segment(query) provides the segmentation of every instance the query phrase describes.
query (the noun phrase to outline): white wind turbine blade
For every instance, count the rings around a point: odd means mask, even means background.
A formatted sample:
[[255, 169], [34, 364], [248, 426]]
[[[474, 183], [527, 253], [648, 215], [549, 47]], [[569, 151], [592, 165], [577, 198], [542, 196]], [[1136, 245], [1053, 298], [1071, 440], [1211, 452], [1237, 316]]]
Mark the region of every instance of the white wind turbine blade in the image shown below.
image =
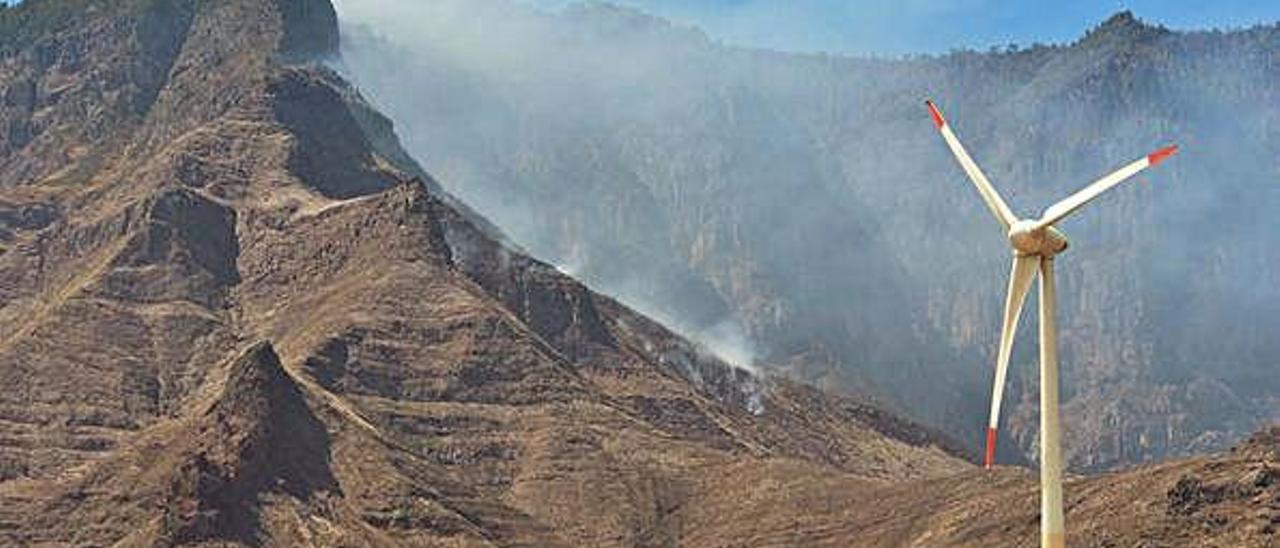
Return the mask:
[[1040, 266], [1040, 256], [1016, 256], [1013, 260], [1005, 306], [1004, 315], [992, 394], [991, 407], [986, 437], [985, 468], [992, 468], [994, 458], [997, 430], [1011, 349], [1025, 298]]
[[1006, 231], [1017, 221], [1016, 217], [965, 149], [949, 126], [936, 106], [930, 99], [926, 103], [936, 126], [963, 169], [977, 188], [982, 198], [989, 209]]
[[1112, 173], [1092, 183], [1081, 190], [1047, 208], [1041, 217], [1036, 223], [1033, 229], [1037, 229], [1052, 225], [1111, 188], [1117, 185], [1145, 169], [1155, 165], [1176, 153], [1178, 149], [1176, 145], [1163, 148], [1135, 161]]

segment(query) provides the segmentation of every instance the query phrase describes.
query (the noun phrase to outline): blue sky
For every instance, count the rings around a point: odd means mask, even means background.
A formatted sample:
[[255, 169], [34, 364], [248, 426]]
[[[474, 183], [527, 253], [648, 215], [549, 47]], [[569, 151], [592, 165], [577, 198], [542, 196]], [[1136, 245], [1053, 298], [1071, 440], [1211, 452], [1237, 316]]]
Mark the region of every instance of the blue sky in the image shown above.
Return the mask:
[[[788, 51], [825, 51], [858, 54], [901, 55], [911, 53], [939, 53], [961, 48], [983, 50], [1013, 43], [1024, 47], [1033, 43], [1061, 43], [1071, 41], [1119, 10], [1131, 10], [1142, 20], [1176, 29], [1231, 28], [1280, 22], [1280, 0], [1060, 0], [1051, 2], [1014, 0], [608, 0], [703, 28], [713, 37], [729, 43]], [[551, 10], [581, 0], [522, 0]]]
[[[1072, 41], [1114, 13], [1128, 8], [1141, 19], [1176, 29], [1228, 28], [1280, 22], [1280, 0], [1152, 0], [1132, 1], [1100, 0], [1040, 2], [1009, 0], [612, 0], [675, 20], [700, 26], [714, 37], [729, 43], [792, 51], [826, 51], [862, 54], [938, 53], [958, 48], [984, 49], [1008, 44], [1057, 43]], [[552, 10], [574, 0], [525, 0]]]

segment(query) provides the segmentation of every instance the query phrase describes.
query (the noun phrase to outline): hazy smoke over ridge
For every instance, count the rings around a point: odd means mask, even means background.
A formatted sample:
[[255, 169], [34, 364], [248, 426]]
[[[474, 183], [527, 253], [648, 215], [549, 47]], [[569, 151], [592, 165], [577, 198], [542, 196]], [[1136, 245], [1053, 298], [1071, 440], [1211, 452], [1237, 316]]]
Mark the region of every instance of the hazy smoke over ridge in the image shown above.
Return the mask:
[[[1277, 116], [1280, 33], [1271, 27], [1233, 34], [1174, 34], [1119, 17], [1075, 45], [993, 54], [962, 53], [939, 58], [887, 61], [749, 51], [719, 46], [698, 31], [604, 4], [581, 5], [552, 16], [521, 4], [498, 1], [343, 2], [344, 56], [350, 76], [397, 124], [408, 148], [447, 188], [493, 219], [534, 254], [715, 347], [730, 357], [740, 348], [815, 381], [886, 397], [903, 410], [961, 435], [980, 431], [1008, 259], [1002, 237], [934, 132], [920, 102], [926, 95], [939, 99], [967, 145], [1018, 212], [1028, 216], [1107, 171], [1171, 140], [1184, 144], [1184, 153], [1137, 184], [1121, 188], [1063, 226], [1074, 246], [1059, 264], [1069, 446], [1083, 467], [1219, 446], [1280, 408], [1273, 371], [1280, 351], [1271, 333], [1280, 309], [1280, 254], [1269, 211], [1280, 206]], [[1034, 313], [1024, 315], [1008, 401], [1015, 442], [1025, 450], [1035, 442]]]
[[[590, 227], [565, 225], [561, 234], [548, 238], [525, 197], [507, 187], [492, 187], [493, 179], [510, 180], [511, 173], [476, 173], [477, 166], [435, 153], [434, 138], [463, 127], [479, 136], [517, 131], [522, 127], [518, 116], [502, 107], [478, 103], [443, 125], [422, 123], [411, 111], [434, 106], [419, 92], [425, 88], [457, 98], [486, 88], [480, 98], [519, 109], [561, 114], [566, 96], [560, 86], [602, 87], [623, 86], [640, 90], [619, 100], [643, 105], [647, 91], [640, 86], [668, 62], [659, 51], [646, 52], [626, 43], [619, 48], [583, 49], [574, 58], [561, 55], [573, 38], [557, 37], [559, 21], [529, 6], [503, 2], [372, 2], [342, 1], [336, 3], [346, 26], [346, 68], [360, 85], [395, 118], [408, 149], [454, 193], [493, 219], [518, 243], [568, 273], [689, 337], [729, 363], [755, 372], [755, 346], [711, 288], [684, 292], [689, 300], [673, 307], [677, 294], [655, 294], [672, 280], [652, 279], [652, 272], [610, 267], [615, 261], [590, 246], [564, 243], [563, 236], [578, 242]], [[522, 169], [541, 170], [539, 151], [522, 150], [512, 141], [504, 152], [521, 158]], [[588, 105], [577, 105], [573, 112], [565, 114], [565, 124], [578, 123], [610, 108], [600, 104], [594, 112]], [[415, 67], [392, 66], [398, 62], [378, 55], [381, 47], [415, 61]], [[501, 94], [507, 88], [520, 88], [519, 96]], [[580, 184], [571, 174], [565, 174], [567, 184]], [[627, 55], [627, 63], [616, 62], [619, 54]]]

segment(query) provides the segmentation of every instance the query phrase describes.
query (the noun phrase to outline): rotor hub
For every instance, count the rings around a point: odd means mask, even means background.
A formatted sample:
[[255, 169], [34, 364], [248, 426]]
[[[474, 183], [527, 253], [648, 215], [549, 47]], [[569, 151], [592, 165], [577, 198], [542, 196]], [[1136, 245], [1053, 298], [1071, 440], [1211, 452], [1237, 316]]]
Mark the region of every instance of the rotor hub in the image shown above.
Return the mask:
[[1015, 223], [1009, 230], [1008, 236], [1011, 246], [1018, 255], [1037, 255], [1045, 257], [1052, 257], [1068, 248], [1068, 240], [1062, 232], [1051, 226], [1036, 229], [1036, 223], [1029, 220], [1023, 220]]

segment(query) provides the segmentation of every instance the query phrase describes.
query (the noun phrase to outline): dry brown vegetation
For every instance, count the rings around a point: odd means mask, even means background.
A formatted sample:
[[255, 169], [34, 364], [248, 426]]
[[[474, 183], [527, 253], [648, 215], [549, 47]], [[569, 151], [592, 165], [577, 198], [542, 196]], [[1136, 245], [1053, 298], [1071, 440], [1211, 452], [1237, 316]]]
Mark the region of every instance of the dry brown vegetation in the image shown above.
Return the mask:
[[[759, 379], [723, 364], [664, 328], [504, 245], [495, 231], [443, 193], [396, 149], [388, 125], [330, 71], [294, 60], [329, 53], [336, 36], [330, 7], [323, 0], [175, 1], [172, 42], [153, 50], [111, 53], [144, 42], [128, 4], [101, 10], [88, 26], [54, 31], [5, 60], [4, 89], [37, 81], [31, 107], [47, 125], [25, 145], [7, 141], [0, 190], [0, 475], [0, 542], [7, 545], [628, 546], [707, 545], [1004, 545], [1030, 541], [1035, 531], [1034, 480], [1025, 470], [978, 473], [939, 435], [870, 407], [780, 379]], [[1076, 481], [1069, 486], [1073, 535], [1112, 543], [1258, 545], [1274, 540], [1277, 498], [1275, 438], [1261, 438], [1237, 454]], [[64, 159], [47, 152], [73, 141], [98, 159], [80, 182], [50, 179]], [[144, 67], [161, 76], [143, 102], [125, 109], [109, 101], [117, 87], [137, 86], [128, 67]], [[73, 115], [86, 110], [109, 121], [110, 139], [86, 140], [98, 118]]]

